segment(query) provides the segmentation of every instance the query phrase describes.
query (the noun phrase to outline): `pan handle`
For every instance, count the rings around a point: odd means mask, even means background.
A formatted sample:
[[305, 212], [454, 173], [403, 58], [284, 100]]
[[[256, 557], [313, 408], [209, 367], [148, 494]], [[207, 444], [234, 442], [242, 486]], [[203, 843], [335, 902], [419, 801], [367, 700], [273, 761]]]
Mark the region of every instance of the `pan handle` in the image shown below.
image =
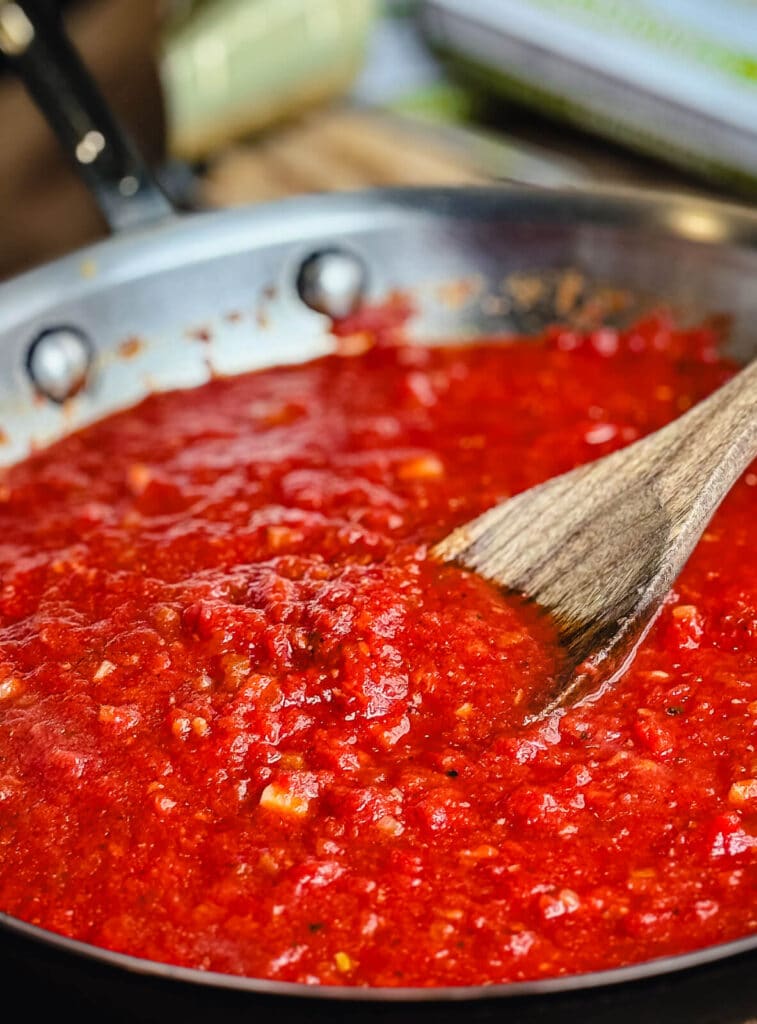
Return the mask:
[[155, 221], [172, 215], [173, 207], [151, 174], [134, 145], [109, 108], [65, 33], [60, 17], [46, 0], [0, 0], [0, 49], [23, 82], [97, 201], [113, 232]]

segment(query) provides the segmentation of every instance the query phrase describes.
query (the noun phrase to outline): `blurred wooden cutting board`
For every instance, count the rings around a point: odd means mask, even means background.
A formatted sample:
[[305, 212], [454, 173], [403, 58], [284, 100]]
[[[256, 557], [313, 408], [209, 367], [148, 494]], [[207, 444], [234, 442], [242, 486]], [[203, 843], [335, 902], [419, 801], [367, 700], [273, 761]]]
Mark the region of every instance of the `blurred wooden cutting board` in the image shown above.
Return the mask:
[[248, 143], [234, 145], [213, 159], [201, 183], [201, 198], [206, 205], [217, 207], [277, 199], [291, 194], [361, 189], [373, 186], [430, 185], [482, 183], [488, 179], [475, 168], [463, 149], [438, 136], [435, 130], [392, 114], [342, 108], [317, 112]]

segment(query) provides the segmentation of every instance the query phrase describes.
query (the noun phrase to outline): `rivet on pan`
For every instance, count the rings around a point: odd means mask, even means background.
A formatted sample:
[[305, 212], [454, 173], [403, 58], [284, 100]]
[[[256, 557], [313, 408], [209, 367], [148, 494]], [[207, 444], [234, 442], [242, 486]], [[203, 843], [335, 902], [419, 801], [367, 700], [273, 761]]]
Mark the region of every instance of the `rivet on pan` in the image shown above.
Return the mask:
[[66, 325], [46, 330], [37, 336], [29, 348], [26, 361], [26, 369], [37, 392], [57, 403], [62, 403], [79, 392], [86, 384], [93, 357], [93, 347], [88, 338], [78, 329]]
[[14, 57], [21, 56], [28, 48], [34, 39], [35, 34], [33, 25], [21, 7], [17, 3], [5, 2], [0, 5], [0, 51], [9, 56]]
[[352, 252], [334, 247], [314, 252], [301, 263], [297, 278], [297, 289], [302, 301], [312, 309], [333, 318], [341, 318], [355, 311], [365, 296], [368, 278], [366, 267], [360, 258]]

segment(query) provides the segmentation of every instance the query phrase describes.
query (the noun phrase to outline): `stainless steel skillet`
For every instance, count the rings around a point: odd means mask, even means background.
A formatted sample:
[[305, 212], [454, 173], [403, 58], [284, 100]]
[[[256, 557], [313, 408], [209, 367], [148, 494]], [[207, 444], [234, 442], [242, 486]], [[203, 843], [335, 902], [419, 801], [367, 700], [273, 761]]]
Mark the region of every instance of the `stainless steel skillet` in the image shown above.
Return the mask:
[[[27, 449], [139, 398], [146, 390], [200, 383], [212, 369], [226, 373], [310, 357], [329, 350], [328, 320], [301, 301], [302, 266], [317, 253], [324, 279], [351, 268], [353, 256], [366, 268], [365, 297], [380, 298], [398, 287], [410, 295], [417, 309], [412, 332], [425, 338], [532, 329], [563, 314], [564, 282], [570, 274], [579, 307], [605, 301], [618, 315], [630, 315], [642, 305], [665, 303], [693, 321], [711, 313], [730, 315], [732, 353], [745, 359], [757, 349], [757, 215], [738, 208], [676, 196], [610, 192], [562, 193], [512, 189], [410, 190], [300, 199], [267, 207], [182, 218], [172, 215], [137, 167], [136, 178], [150, 197], [125, 233], [0, 286], [0, 463], [16, 461]], [[113, 1019], [164, 1020], [180, 1013], [188, 1020], [212, 1014], [218, 1019], [374, 1020], [525, 1020], [570, 1019], [745, 1021], [757, 1013], [757, 936], [681, 956], [596, 974], [509, 985], [460, 989], [324, 989], [211, 974], [138, 960], [73, 942], [0, 914], [0, 974], [7, 994], [20, 986], [27, 1002], [49, 989], [76, 1006], [107, 1007]]]

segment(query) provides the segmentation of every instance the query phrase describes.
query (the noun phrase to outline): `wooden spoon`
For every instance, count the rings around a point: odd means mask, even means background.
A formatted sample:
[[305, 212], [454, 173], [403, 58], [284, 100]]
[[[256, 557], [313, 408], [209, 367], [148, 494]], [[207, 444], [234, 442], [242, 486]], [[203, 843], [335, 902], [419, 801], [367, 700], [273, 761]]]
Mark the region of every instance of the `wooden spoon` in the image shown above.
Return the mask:
[[712, 515], [737, 478], [757, 454], [757, 360], [721, 388], [672, 423], [624, 449], [541, 484], [506, 501], [452, 532], [433, 549], [432, 555], [469, 569], [505, 588], [534, 600], [552, 616], [567, 657], [565, 669], [552, 687], [532, 704], [531, 722], [597, 692], [622, 674]]

